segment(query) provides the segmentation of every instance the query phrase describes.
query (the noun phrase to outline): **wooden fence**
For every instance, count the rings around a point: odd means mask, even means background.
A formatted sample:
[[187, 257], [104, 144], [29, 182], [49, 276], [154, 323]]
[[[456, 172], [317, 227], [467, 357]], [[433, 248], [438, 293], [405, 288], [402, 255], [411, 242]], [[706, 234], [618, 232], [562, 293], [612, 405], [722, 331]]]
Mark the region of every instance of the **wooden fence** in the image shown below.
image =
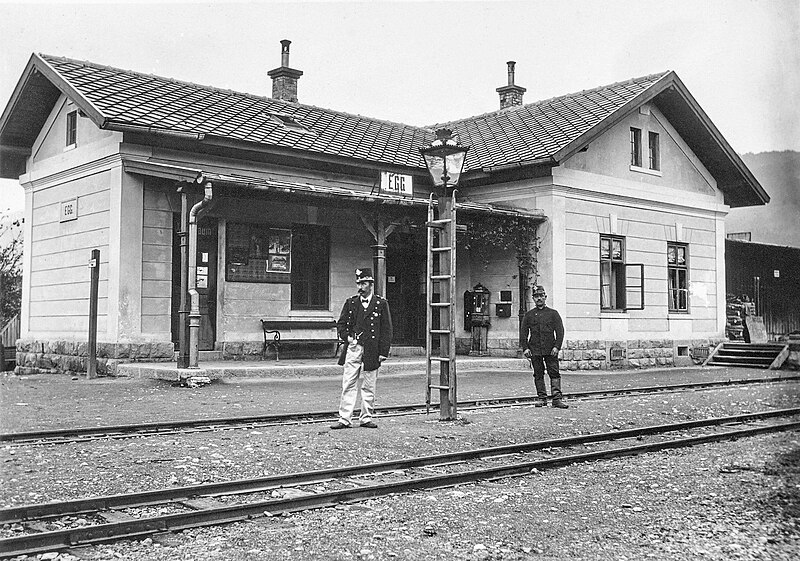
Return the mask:
[[19, 313], [9, 320], [7, 324], [0, 331], [0, 371], [12, 370], [16, 363], [16, 340], [20, 338], [21, 320]]

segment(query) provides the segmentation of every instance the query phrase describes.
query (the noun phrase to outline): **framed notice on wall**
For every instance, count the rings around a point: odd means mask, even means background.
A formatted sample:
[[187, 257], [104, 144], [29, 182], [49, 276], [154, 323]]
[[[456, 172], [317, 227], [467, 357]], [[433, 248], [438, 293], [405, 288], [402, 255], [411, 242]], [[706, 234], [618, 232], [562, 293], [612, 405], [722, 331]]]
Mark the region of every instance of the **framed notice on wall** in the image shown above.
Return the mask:
[[78, 218], [78, 214], [77, 197], [69, 200], [60, 202], [60, 207], [61, 210], [60, 215], [60, 222], [65, 222], [75, 220]]
[[291, 264], [291, 229], [275, 228], [262, 224], [228, 223], [226, 239], [226, 280], [234, 282], [259, 282], [286, 283], [290, 282]]

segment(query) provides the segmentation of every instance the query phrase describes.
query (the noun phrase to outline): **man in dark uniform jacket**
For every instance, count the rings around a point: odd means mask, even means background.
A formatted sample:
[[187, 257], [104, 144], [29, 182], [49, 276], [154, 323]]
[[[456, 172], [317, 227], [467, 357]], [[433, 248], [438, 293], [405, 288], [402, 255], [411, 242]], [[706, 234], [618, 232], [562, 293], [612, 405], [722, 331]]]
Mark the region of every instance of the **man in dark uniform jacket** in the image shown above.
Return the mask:
[[535, 403], [536, 407], [547, 406], [547, 395], [544, 377], [545, 364], [550, 379], [552, 398], [552, 406], [558, 408], [569, 408], [562, 400], [561, 383], [558, 356], [564, 337], [564, 329], [562, 319], [557, 311], [546, 306], [546, 292], [542, 286], [536, 286], [533, 295], [535, 307], [525, 314], [523, 322], [523, 330], [528, 341], [527, 348], [523, 351], [524, 356], [531, 360], [534, 373], [534, 381], [538, 399]]
[[377, 424], [372, 420], [374, 415], [374, 402], [378, 369], [381, 363], [388, 358], [392, 337], [392, 324], [388, 302], [380, 296], [373, 294], [374, 279], [370, 268], [356, 269], [356, 281], [359, 294], [346, 300], [337, 323], [338, 338], [342, 341], [347, 342], [347, 346], [339, 358], [339, 365], [344, 365], [342, 389], [339, 410], [339, 420], [330, 427], [334, 429], [351, 428], [351, 420], [358, 393], [358, 382], [362, 369], [360, 428], [377, 428]]

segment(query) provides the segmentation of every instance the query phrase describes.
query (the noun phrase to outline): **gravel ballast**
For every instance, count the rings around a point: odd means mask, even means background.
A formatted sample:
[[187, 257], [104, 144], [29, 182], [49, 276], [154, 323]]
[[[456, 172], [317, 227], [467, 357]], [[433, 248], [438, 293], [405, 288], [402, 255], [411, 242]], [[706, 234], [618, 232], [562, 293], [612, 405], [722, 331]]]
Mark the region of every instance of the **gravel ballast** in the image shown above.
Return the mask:
[[[800, 435], [797, 431], [570, 466], [501, 480], [394, 496], [289, 515], [257, 518], [250, 521], [83, 548], [66, 553], [38, 557], [53, 559], [254, 560], [292, 559], [796, 559], [800, 546]], [[438, 422], [436, 415], [378, 418], [379, 430], [330, 431], [325, 423], [30, 447], [1, 447], [2, 506], [57, 500], [339, 466], [710, 417], [794, 407], [799, 403], [797, 382], [701, 391], [577, 401], [567, 410], [521, 407], [465, 411], [458, 422]], [[192, 395], [194, 400], [215, 395], [205, 389], [171, 388], [175, 396]], [[4, 380], [4, 405], [21, 396], [14, 389], [20, 380]], [[224, 395], [253, 398], [255, 393], [241, 387]], [[292, 400], [273, 387], [268, 390], [273, 401]], [[295, 395], [301, 411], [327, 408], [304, 403]], [[135, 399], [135, 386], [127, 385], [128, 401], [148, 404]], [[588, 389], [575, 377], [569, 390]], [[179, 404], [168, 418], [176, 418], [183, 412]], [[212, 405], [206, 416], [224, 415]], [[147, 397], [153, 388], [144, 385], [141, 396]], [[578, 446], [572, 454], [593, 449]], [[41, 408], [52, 412], [52, 403]]]

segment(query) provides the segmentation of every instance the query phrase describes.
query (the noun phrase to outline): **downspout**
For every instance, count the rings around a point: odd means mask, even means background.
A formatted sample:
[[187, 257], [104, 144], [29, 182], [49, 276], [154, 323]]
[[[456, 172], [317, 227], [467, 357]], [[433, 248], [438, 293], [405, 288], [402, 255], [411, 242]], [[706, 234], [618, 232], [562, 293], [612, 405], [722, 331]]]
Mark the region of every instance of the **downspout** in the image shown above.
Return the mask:
[[[189, 261], [188, 266], [189, 280], [188, 284], [190, 299], [189, 328], [189, 368], [198, 368], [200, 320], [199, 294], [196, 287], [197, 235], [199, 213], [210, 203], [213, 194], [211, 181], [206, 181], [204, 186], [205, 192], [204, 198], [192, 207], [189, 214]], [[205, 180], [201, 174], [195, 182], [202, 184]]]

